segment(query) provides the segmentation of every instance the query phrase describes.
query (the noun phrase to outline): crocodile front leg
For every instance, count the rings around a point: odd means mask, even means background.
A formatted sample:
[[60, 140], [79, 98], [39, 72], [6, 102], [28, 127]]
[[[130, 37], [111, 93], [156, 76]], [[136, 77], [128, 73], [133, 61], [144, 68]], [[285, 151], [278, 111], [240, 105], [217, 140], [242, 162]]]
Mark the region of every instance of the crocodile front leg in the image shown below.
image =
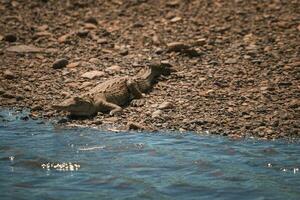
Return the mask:
[[137, 83], [129, 79], [128, 81], [127, 79], [127, 83], [126, 83], [130, 93], [131, 95], [132, 93], [133, 99], [138, 99], [143, 98], [143, 94], [142, 93], [139, 89]]
[[97, 99], [99, 100], [95, 100], [95, 104], [97, 108], [97, 111], [103, 112], [110, 111], [109, 113], [110, 115], [114, 115], [114, 114], [119, 112], [122, 111], [122, 108], [116, 104], [111, 103], [103, 99]]

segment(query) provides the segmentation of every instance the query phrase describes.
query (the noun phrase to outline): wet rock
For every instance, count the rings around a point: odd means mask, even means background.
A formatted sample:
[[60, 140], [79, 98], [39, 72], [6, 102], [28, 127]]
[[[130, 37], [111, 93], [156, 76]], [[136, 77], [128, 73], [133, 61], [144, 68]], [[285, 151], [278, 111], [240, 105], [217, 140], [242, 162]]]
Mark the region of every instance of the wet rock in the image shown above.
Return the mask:
[[12, 80], [10, 79], [15, 79], [16, 77], [16, 75], [12, 72], [9, 70], [5, 70], [4, 73], [4, 78], [8, 79]]
[[146, 130], [146, 128], [142, 125], [138, 123], [133, 122], [129, 122], [127, 125], [126, 129], [129, 131], [130, 130]]
[[93, 79], [101, 77], [105, 75], [105, 73], [101, 71], [93, 70], [95, 71], [90, 71], [85, 73], [81, 75], [82, 78]]
[[166, 102], [164, 102], [157, 107], [162, 110], [165, 109], [169, 109], [174, 107], [174, 105], [170, 102], [164, 101]]
[[69, 62], [66, 58], [61, 58], [63, 59], [59, 59], [54, 62], [52, 66], [54, 69], [61, 69], [67, 66]]
[[13, 34], [8, 34], [4, 36], [3, 40], [9, 42], [16, 42], [17, 41], [17, 37]]
[[40, 105], [36, 105], [32, 107], [31, 110], [32, 111], [38, 111], [42, 110], [42, 106]]
[[12, 46], [7, 48], [6, 51], [10, 52], [21, 53], [41, 53], [45, 52], [45, 50], [41, 48], [36, 47], [32, 45], [15, 45], [17, 46]]

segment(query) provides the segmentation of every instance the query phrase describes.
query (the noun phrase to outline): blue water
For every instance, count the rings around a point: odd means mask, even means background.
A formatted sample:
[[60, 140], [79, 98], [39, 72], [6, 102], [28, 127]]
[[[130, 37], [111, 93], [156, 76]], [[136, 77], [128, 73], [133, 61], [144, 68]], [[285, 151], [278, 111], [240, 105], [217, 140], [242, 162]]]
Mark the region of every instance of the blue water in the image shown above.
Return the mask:
[[187, 199], [260, 199], [300, 199], [300, 153], [299, 142], [289, 143], [283, 140], [273, 141], [262, 141], [251, 139], [235, 141], [225, 137], [191, 134], [167, 133], [124, 133], [103, 132], [95, 129], [79, 128], [56, 127], [50, 123], [37, 120], [21, 120], [20, 115], [10, 111], [1, 111], [0, 118], [0, 199], [28, 199], [32, 200], [49, 199], [79, 199], [176, 199], [180, 200]]

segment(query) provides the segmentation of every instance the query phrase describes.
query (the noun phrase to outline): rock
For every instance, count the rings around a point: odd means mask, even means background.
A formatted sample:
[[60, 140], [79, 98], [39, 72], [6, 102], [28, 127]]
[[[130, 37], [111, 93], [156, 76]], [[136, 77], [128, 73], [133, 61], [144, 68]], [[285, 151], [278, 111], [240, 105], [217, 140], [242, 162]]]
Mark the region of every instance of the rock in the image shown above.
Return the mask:
[[9, 42], [16, 42], [17, 41], [17, 37], [15, 35], [11, 34], [8, 34], [4, 36], [3, 40]]
[[10, 79], [15, 79], [16, 77], [14, 73], [9, 70], [5, 70], [4, 73], [4, 78], [8, 79], [12, 80]]
[[45, 53], [45, 50], [41, 48], [36, 47], [31, 45], [15, 45], [17, 46], [12, 46], [7, 48], [6, 51], [10, 52], [21, 53]]
[[112, 65], [112, 66], [105, 69], [106, 72], [110, 74], [113, 74], [121, 71], [121, 67], [117, 65]]
[[68, 33], [68, 34], [63, 35], [58, 38], [58, 42], [60, 43], [64, 43], [70, 38], [72, 34]]
[[92, 79], [104, 76], [105, 74], [104, 72], [95, 70], [94, 71], [90, 71], [85, 73], [81, 75], [81, 77], [89, 79]]
[[127, 125], [127, 128], [125, 128], [129, 131], [130, 130], [145, 130], [146, 128], [142, 125], [138, 123], [133, 122], [129, 122]]
[[159, 118], [162, 114], [162, 110], [157, 110], [153, 112], [151, 116], [153, 117], [151, 118]]
[[237, 63], [237, 59], [233, 58], [228, 58], [230, 59], [225, 60], [225, 64], [236, 64]]
[[40, 31], [42, 32], [37, 32], [36, 31], [35, 36], [38, 37], [51, 36], [52, 34], [50, 32], [46, 31]]
[[88, 23], [96, 25], [98, 25], [98, 22], [96, 18], [94, 17], [89, 17], [85, 19], [85, 22]]
[[166, 6], [173, 7], [179, 6], [180, 4], [180, 0], [172, 0], [167, 2], [166, 1]]
[[84, 26], [85, 29], [90, 29], [88, 30], [97, 29], [97, 26], [91, 23], [85, 23]]
[[206, 40], [205, 38], [199, 38], [201, 39], [197, 39], [194, 43], [195, 46], [201, 46], [205, 45], [207, 41]]
[[170, 20], [170, 22], [175, 23], [181, 21], [182, 19], [183, 18], [177, 16], [173, 18]]
[[77, 33], [78, 36], [80, 37], [84, 37], [88, 36], [89, 32], [88, 30], [79, 30]]
[[172, 52], [172, 51], [176, 52], [180, 52], [181, 51], [189, 48], [189, 45], [186, 44], [182, 42], [171, 42], [173, 43], [169, 43], [167, 44], [168, 52]]
[[61, 58], [63, 59], [59, 59], [54, 62], [52, 66], [54, 69], [61, 69], [67, 66], [69, 62], [68, 61], [66, 58]]
[[65, 67], [70, 68], [74, 68], [80, 65], [80, 62], [73, 62], [71, 63], [70, 63]]
[[101, 60], [97, 58], [92, 58], [88, 60], [90, 61], [88, 62], [95, 64], [96, 64], [96, 65], [101, 63]]
[[42, 110], [42, 106], [40, 105], [36, 105], [32, 107], [31, 110], [32, 111], [37, 111]]
[[164, 101], [166, 102], [164, 102], [157, 107], [162, 110], [164, 109], [168, 109], [173, 108], [173, 104], [170, 102]]
[[124, 49], [121, 49], [119, 53], [121, 54], [119, 55], [125, 56], [129, 54], [127, 53], [129, 53], [127, 49], [123, 48]]

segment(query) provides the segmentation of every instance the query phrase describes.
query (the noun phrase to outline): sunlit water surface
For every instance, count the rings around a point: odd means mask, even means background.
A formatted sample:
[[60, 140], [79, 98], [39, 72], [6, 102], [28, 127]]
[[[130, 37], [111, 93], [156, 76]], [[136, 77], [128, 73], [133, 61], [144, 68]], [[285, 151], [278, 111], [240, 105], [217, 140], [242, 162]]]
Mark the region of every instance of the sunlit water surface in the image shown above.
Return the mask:
[[225, 137], [198, 135], [190, 133], [185, 134], [173, 133], [115, 133], [83, 128], [59, 128], [47, 123], [37, 120], [30, 120], [25, 121], [21, 119], [22, 114], [15, 115], [12, 111], [0, 111], [0, 199], [28, 199], [32, 200], [49, 199], [73, 199], [179, 199], [231, 199], [273, 199], [300, 199], [300, 151], [299, 142], [289, 143], [285, 141], [262, 141], [251, 139], [235, 141]]

